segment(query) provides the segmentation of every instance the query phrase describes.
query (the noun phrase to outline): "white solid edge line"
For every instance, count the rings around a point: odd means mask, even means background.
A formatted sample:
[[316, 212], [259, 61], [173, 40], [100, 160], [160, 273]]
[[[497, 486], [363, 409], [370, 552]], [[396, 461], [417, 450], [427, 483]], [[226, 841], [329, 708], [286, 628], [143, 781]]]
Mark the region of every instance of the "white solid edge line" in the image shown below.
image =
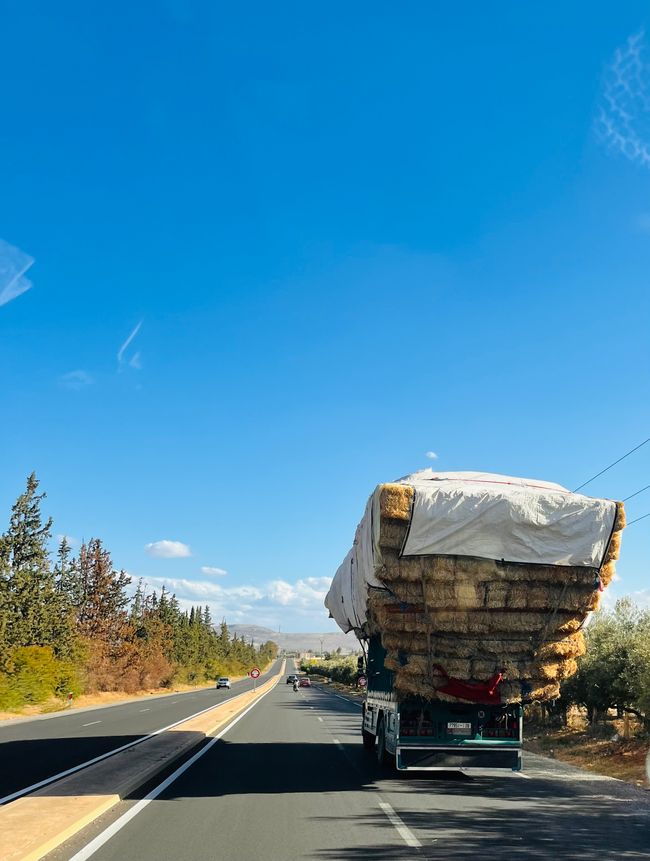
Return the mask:
[[85, 861], [121, 830], [126, 825], [186, 771], [267, 695], [275, 689], [275, 685], [258, 698], [229, 724], [225, 727], [202, 748], [161, 783], [149, 792], [143, 799], [138, 802], [77, 853], [71, 857], [68, 861]]
[[379, 806], [385, 814], [399, 834], [408, 846], [415, 847], [422, 847], [421, 843], [413, 833], [404, 823], [389, 803], [379, 799]]
[[140, 738], [63, 771], [0, 798], [0, 806], [32, 792], [99, 762], [142, 743], [185, 722], [201, 715], [228, 702], [235, 700], [250, 692], [249, 689], [235, 696], [222, 700], [215, 704], [196, 712]]

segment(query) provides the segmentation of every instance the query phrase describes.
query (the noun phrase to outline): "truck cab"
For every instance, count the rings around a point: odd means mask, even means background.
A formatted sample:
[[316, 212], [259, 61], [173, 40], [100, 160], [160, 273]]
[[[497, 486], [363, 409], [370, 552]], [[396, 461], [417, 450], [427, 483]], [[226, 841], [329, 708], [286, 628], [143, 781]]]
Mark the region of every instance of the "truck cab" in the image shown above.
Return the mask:
[[367, 695], [363, 706], [362, 735], [364, 746], [368, 751], [375, 751], [379, 762], [394, 765], [399, 770], [461, 770], [465, 771], [490, 769], [520, 771], [522, 764], [522, 706], [518, 704], [486, 705], [460, 701], [450, 702], [433, 701], [413, 696], [400, 697], [393, 685], [393, 673], [384, 666], [385, 653], [379, 637], [373, 637], [368, 641], [367, 674]]

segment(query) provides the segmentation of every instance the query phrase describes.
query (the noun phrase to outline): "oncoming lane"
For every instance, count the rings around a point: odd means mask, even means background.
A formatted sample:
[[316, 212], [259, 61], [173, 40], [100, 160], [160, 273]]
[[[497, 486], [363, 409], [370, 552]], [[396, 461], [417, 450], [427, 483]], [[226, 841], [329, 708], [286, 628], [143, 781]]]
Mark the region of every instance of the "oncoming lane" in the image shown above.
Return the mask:
[[[43, 781], [141, 740], [152, 734], [252, 689], [253, 683], [249, 678], [233, 683], [231, 690], [208, 688], [184, 694], [169, 695], [143, 700], [86, 711], [67, 711], [44, 720], [21, 721], [0, 727], [0, 801], [7, 802], [26, 789], [32, 790]], [[280, 669], [279, 660], [262, 676], [262, 681]]]

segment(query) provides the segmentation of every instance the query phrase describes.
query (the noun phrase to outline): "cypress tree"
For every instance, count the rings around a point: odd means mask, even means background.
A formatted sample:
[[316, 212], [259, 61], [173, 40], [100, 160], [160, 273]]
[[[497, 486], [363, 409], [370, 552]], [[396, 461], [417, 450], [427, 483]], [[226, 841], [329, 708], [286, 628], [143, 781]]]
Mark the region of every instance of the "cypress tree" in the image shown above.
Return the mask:
[[69, 656], [75, 635], [67, 597], [57, 589], [55, 574], [51, 567], [47, 546], [51, 536], [52, 518], [43, 523], [40, 504], [46, 495], [37, 493], [39, 482], [33, 472], [27, 480], [26, 490], [18, 498], [12, 509], [9, 528], [0, 540], [0, 574], [3, 609], [3, 639], [7, 649], [32, 645], [51, 646], [58, 655]]

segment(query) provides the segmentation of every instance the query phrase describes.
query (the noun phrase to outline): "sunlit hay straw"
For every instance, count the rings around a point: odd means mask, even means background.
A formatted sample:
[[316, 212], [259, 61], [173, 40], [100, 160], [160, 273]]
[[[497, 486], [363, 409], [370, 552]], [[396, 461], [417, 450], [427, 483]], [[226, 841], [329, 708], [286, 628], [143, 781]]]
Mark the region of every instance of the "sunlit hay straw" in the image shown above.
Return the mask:
[[601, 567], [600, 572], [600, 581], [603, 587], [607, 587], [614, 579], [616, 572], [616, 563], [612, 560]]
[[380, 486], [380, 516], [383, 518], [395, 519], [408, 521], [410, 519], [412, 503], [414, 496], [414, 488], [408, 485], [387, 483]]
[[624, 503], [621, 501], [616, 503], [616, 516], [613, 531], [615, 532], [619, 532], [625, 528], [627, 520], [626, 519], [626, 515]]
[[535, 654], [536, 659], [543, 662], [555, 659], [561, 659], [576, 658], [582, 656], [586, 651], [586, 645], [583, 631], [582, 630], [572, 634], [565, 638], [554, 642], [546, 642], [538, 648]]

